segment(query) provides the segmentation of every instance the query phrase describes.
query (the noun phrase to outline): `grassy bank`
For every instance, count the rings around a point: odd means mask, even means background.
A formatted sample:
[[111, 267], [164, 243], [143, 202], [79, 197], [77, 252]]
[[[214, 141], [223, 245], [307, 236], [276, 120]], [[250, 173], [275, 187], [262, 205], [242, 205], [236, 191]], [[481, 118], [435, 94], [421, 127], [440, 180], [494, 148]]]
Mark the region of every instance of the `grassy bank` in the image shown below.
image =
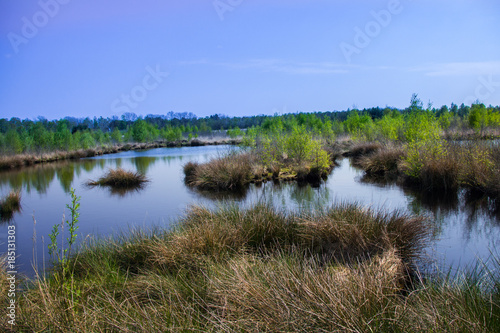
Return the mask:
[[497, 201], [500, 197], [500, 151], [498, 143], [476, 141], [470, 142], [444, 142], [440, 141], [417, 145], [401, 144], [381, 145], [379, 149], [367, 153], [355, 159], [354, 164], [362, 168], [368, 176], [390, 178], [409, 185], [416, 186], [423, 190], [444, 193], [450, 193], [462, 188], [466, 189], [472, 195], [486, 195]]
[[61, 151], [45, 152], [37, 154], [33, 153], [26, 154], [6, 155], [0, 156], [0, 171], [5, 170], [9, 170], [41, 163], [48, 163], [58, 161], [84, 158], [116, 153], [123, 151], [148, 149], [168, 147], [197, 146], [212, 145], [222, 145], [229, 144], [234, 145], [240, 142], [234, 139], [212, 140], [194, 139], [192, 140], [184, 140], [173, 142], [163, 141], [159, 141], [147, 143], [129, 143], [105, 146], [94, 148], [69, 151]]
[[[70, 260], [71, 273], [64, 276], [59, 268], [45, 278], [41, 277], [17, 293], [16, 331], [86, 332], [122, 332], [191, 331], [214, 332], [256, 331], [268, 332], [313, 331], [393, 331], [410, 332], [446, 331], [493, 332], [500, 328], [498, 300], [498, 284], [487, 285], [478, 273], [461, 280], [434, 279], [431, 283], [409, 278], [409, 273], [429, 238], [429, 227], [424, 219], [399, 213], [374, 212], [352, 204], [340, 204], [319, 212], [281, 213], [265, 205], [258, 204], [246, 209], [230, 206], [212, 210], [197, 206], [191, 208], [172, 231], [133, 232], [127, 236], [87, 242]], [[4, 270], [0, 283], [2, 307], [7, 304], [7, 281]], [[12, 329], [3, 315], [0, 324], [3, 330]]]

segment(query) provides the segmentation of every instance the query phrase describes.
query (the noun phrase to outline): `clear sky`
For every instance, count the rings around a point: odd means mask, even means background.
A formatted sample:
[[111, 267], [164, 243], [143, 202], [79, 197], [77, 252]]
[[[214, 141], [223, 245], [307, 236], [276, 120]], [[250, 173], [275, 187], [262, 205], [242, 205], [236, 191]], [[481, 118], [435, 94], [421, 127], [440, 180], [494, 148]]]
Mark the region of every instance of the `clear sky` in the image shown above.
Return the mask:
[[0, 117], [34, 118], [40, 115], [52, 120], [68, 116], [120, 116], [125, 112], [133, 112], [139, 115], [190, 112], [202, 117], [217, 113], [231, 116], [318, 111], [328, 111], [377, 106], [406, 107], [414, 92], [425, 102], [431, 101], [436, 106], [469, 103], [477, 99], [486, 104], [500, 105], [500, 0], [488, 0], [257, 0], [0, 0]]

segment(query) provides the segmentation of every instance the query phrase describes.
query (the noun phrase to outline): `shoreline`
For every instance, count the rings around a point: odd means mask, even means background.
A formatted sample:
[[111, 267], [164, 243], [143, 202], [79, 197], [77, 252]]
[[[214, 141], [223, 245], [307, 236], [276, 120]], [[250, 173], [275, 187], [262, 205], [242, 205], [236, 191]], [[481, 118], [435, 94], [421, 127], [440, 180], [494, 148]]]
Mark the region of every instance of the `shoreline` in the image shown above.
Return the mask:
[[49, 163], [66, 160], [77, 160], [83, 158], [112, 154], [124, 151], [139, 150], [159, 148], [190, 147], [213, 145], [237, 145], [241, 143], [241, 139], [222, 139], [204, 138], [200, 139], [196, 138], [191, 140], [184, 140], [172, 142], [162, 141], [156, 141], [148, 143], [127, 143], [118, 145], [95, 147], [97, 148], [82, 149], [70, 151], [57, 151], [37, 153], [26, 153], [0, 157], [0, 172], [7, 171], [18, 168], [28, 167], [33, 165], [40, 164]]

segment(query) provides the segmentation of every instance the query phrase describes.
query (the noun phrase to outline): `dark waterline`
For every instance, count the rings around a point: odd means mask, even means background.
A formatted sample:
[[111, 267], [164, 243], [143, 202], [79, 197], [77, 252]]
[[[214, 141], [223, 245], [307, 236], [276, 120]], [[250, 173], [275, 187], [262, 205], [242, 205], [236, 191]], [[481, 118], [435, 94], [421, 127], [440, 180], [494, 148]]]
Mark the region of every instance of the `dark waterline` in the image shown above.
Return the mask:
[[[489, 214], [487, 199], [469, 203], [463, 194], [453, 198], [434, 198], [428, 194], [417, 193], [394, 185], [368, 182], [362, 176], [362, 172], [351, 167], [347, 159], [342, 160], [340, 166], [334, 169], [327, 181], [318, 188], [291, 183], [252, 185], [244, 192], [235, 194], [200, 193], [187, 188], [183, 181], [182, 166], [189, 161], [203, 161], [236, 148], [229, 146], [205, 146], [201, 147], [163, 148], [141, 151], [131, 151], [72, 162], [68, 161], [32, 167], [21, 170], [0, 173], [0, 194], [4, 197], [12, 188], [21, 188], [22, 211], [14, 215], [14, 220], [0, 224], [0, 255], [7, 251], [7, 228], [8, 224], [16, 226], [17, 270], [33, 277], [32, 265], [34, 257], [39, 269], [43, 268], [42, 260], [48, 261], [47, 247], [52, 226], [69, 214], [66, 204], [70, 202], [69, 190], [73, 187], [81, 198], [81, 211], [78, 235], [79, 242], [91, 236], [106, 237], [127, 231], [131, 228], [170, 227], [191, 203], [212, 206], [229, 201], [245, 206], [260, 201], [270, 202], [278, 209], [320, 208], [339, 201], [357, 202], [372, 209], [395, 210], [429, 215], [433, 222], [435, 239], [427, 252], [428, 259], [443, 268], [473, 265], [478, 260], [485, 260], [496, 249], [500, 238], [500, 225], [498, 217]], [[100, 178], [109, 168], [117, 167], [144, 173], [151, 181], [145, 188], [139, 191], [113, 193], [104, 188], [88, 188], [84, 184], [87, 180]], [[36, 231], [36, 245], [33, 240]], [[34, 226], [33, 215], [36, 221]]]

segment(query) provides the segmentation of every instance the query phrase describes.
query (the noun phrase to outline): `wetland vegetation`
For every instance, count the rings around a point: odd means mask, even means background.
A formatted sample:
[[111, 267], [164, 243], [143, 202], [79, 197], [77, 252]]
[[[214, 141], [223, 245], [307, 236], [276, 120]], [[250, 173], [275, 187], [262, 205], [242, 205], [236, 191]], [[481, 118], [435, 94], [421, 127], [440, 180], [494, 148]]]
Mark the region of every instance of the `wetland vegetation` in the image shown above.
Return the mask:
[[[478, 263], [473, 267], [462, 267], [459, 272], [420, 272], [418, 263], [432, 236], [435, 222], [422, 215], [368, 208], [356, 203], [337, 203], [318, 209], [281, 210], [263, 202], [244, 207], [225, 203], [216, 208], [192, 205], [171, 229], [133, 229], [127, 234], [88, 238], [68, 256], [62, 252], [52, 267], [21, 283], [17, 297], [16, 329], [23, 331], [202, 331], [206, 332], [261, 331], [355, 331], [423, 332], [438, 331], [496, 332], [500, 330], [500, 256], [492, 251], [490, 265]], [[486, 198], [487, 209], [498, 212], [500, 189], [500, 156], [498, 143], [500, 124], [499, 108], [478, 104], [425, 109], [415, 94], [408, 108], [403, 110], [377, 108], [336, 113], [298, 114], [241, 118], [208, 117], [204, 119], [168, 119], [149, 117], [145, 119], [98, 120], [72, 124], [69, 120], [32, 122], [4, 121], [0, 123], [0, 144], [6, 157], [14, 159], [21, 153], [42, 156], [57, 148], [69, 153], [115, 144], [139, 145], [161, 139], [165, 142], [193, 139], [203, 130], [224, 129], [224, 134], [243, 143], [241, 149], [217, 156], [204, 163], [192, 162], [183, 163], [184, 182], [197, 191], [220, 192], [237, 191], [269, 180], [307, 182], [317, 185], [324, 181], [342, 157], [350, 158], [354, 166], [364, 169], [364, 181], [382, 181], [416, 188], [425, 193], [453, 196], [463, 190], [470, 196]], [[129, 175], [138, 187], [146, 181], [145, 173], [128, 173], [117, 167], [91, 185], [130, 185]], [[72, 233], [66, 244], [73, 245], [77, 232], [79, 200], [71, 190]], [[7, 307], [8, 271], [2, 270], [0, 280], [2, 306]], [[14, 329], [3, 315], [0, 324], [4, 330]], [[63, 252], [63, 243], [51, 250]]]
[[12, 190], [6, 197], [0, 199], [0, 221], [7, 221], [12, 219], [14, 213], [20, 211], [21, 207], [21, 198], [20, 191], [16, 191]]
[[110, 169], [102, 176], [96, 181], [92, 180], [87, 181], [86, 185], [91, 187], [94, 186], [108, 186], [114, 189], [135, 189], [143, 187], [145, 183], [150, 182], [144, 174], [138, 172], [128, 171], [121, 168], [115, 169]]

